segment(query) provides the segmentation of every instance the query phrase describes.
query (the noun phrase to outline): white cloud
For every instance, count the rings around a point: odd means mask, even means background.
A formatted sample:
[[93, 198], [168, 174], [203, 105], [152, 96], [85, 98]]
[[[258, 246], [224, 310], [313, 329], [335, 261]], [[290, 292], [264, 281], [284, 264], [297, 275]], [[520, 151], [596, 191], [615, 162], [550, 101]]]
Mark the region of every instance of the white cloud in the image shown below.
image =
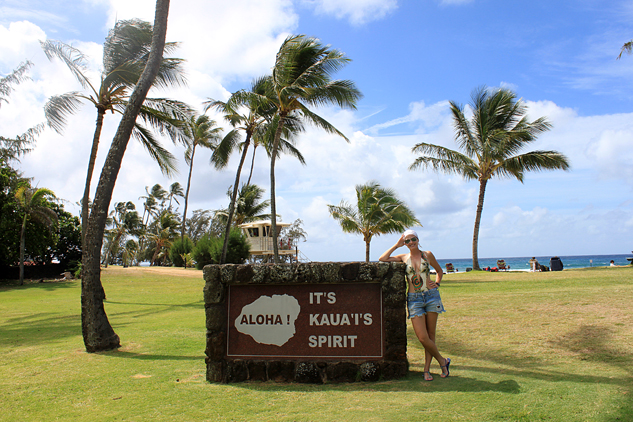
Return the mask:
[[[236, 78], [250, 82], [251, 78], [269, 73], [274, 61], [275, 54], [284, 38], [297, 27], [298, 17], [293, 10], [291, 0], [268, 0], [264, 2], [253, 0], [236, 0], [229, 2], [213, 2], [194, 0], [184, 0], [171, 3], [169, 18], [167, 40], [182, 42], [176, 56], [188, 59], [188, 66], [192, 72], [200, 72], [216, 79], [223, 84]], [[123, 19], [137, 18], [153, 22], [154, 0], [141, 0], [132, 2], [125, 0], [111, 0], [110, 28], [114, 23], [114, 18]]]
[[306, 4], [314, 8], [317, 13], [327, 15], [331, 15], [338, 19], [348, 19], [351, 24], [355, 26], [359, 26], [374, 21], [382, 19], [397, 8], [397, 0], [302, 0], [302, 3]]

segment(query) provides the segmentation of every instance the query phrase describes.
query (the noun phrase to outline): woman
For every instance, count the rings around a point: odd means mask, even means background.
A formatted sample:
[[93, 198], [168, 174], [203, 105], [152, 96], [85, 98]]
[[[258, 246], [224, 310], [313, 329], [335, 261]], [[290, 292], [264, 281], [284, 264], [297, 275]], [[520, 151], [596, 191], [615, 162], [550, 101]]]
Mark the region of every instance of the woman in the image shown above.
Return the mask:
[[[399, 239], [396, 244], [382, 254], [379, 260], [383, 262], [402, 262], [406, 264], [406, 277], [408, 284], [407, 306], [409, 314], [416, 336], [425, 348], [424, 380], [429, 381], [434, 380], [429, 371], [433, 357], [437, 360], [442, 370], [441, 378], [449, 377], [449, 366], [451, 362], [450, 358], [445, 358], [441, 356], [435, 343], [436, 326], [439, 313], [445, 312], [441, 300], [438, 289], [443, 275], [443, 271], [431, 251], [421, 251], [418, 247], [419, 238], [414, 230], [407, 230]], [[409, 247], [409, 253], [390, 256], [394, 251], [403, 246]], [[431, 280], [429, 265], [435, 269], [437, 274], [435, 281]]]

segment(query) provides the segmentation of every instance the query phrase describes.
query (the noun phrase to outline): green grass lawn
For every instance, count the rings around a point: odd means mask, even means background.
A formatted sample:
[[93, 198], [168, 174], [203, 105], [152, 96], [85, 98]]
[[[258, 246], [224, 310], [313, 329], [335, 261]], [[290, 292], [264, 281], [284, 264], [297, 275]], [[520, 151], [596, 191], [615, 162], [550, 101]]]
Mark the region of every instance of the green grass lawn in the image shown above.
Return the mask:
[[444, 356], [452, 358], [451, 377], [442, 380], [437, 363], [432, 368], [434, 382], [423, 381], [423, 351], [409, 326], [409, 358], [412, 370], [407, 378], [389, 382], [315, 385], [266, 383], [210, 384], [205, 380], [205, 326], [202, 271], [177, 269], [108, 267], [102, 277], [107, 296], [106, 312], [123, 345], [118, 351], [93, 354], [85, 353], [81, 334], [79, 281], [31, 283], [21, 287], [14, 283], [0, 282], [0, 421], [88, 420], [93, 421], [201, 421], [205, 420], [336, 421], [633, 421], [633, 268], [598, 268], [546, 273], [511, 272], [447, 274], [440, 289], [447, 312], [439, 318], [437, 345]]

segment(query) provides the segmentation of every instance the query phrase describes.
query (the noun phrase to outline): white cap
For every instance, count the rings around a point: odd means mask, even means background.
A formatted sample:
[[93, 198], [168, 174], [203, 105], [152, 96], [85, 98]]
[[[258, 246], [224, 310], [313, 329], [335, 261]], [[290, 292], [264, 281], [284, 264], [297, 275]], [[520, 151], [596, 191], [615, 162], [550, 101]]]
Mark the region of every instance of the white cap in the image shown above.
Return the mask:
[[403, 235], [403, 236], [407, 237], [406, 236], [412, 235], [418, 238], [420, 238], [419, 237], [415, 231], [410, 229], [408, 230], [406, 230]]

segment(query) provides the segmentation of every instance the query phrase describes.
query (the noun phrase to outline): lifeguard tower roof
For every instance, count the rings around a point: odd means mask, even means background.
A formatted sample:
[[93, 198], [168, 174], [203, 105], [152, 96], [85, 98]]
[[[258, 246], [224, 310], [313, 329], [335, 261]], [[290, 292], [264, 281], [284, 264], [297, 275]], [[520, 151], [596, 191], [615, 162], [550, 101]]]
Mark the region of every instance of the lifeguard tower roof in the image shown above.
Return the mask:
[[[271, 226], [272, 224], [270, 220], [259, 220], [239, 225], [249, 242], [251, 247], [250, 251], [251, 255], [271, 255], [274, 253], [273, 248], [273, 242]], [[280, 255], [290, 255], [296, 252], [287, 248], [283, 248], [283, 244], [279, 246], [278, 251]], [[277, 222], [276, 224], [278, 233], [284, 227], [292, 225], [288, 223]]]

